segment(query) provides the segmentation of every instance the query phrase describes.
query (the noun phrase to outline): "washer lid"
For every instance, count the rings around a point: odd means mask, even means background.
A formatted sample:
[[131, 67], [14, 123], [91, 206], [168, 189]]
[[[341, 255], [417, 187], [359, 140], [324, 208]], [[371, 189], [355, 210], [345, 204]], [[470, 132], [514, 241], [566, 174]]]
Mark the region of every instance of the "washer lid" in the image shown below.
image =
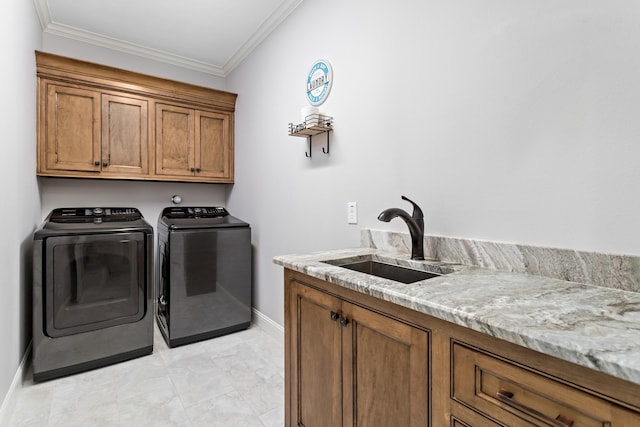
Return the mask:
[[158, 221], [158, 226], [165, 226], [171, 230], [188, 229], [214, 228], [235, 227], [248, 227], [249, 224], [241, 220], [230, 215], [226, 209], [222, 207], [168, 207], [163, 210]]
[[42, 239], [50, 236], [103, 233], [136, 232], [152, 233], [153, 229], [137, 208], [88, 208], [59, 208], [52, 210], [39, 227], [34, 233], [34, 239]]

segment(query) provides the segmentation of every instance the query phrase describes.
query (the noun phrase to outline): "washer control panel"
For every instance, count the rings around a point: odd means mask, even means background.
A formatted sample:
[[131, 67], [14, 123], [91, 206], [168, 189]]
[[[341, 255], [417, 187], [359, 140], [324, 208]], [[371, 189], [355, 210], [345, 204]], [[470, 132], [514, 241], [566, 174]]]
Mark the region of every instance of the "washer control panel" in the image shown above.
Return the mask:
[[228, 211], [223, 207], [172, 207], [164, 209], [162, 215], [168, 218], [206, 218], [223, 217], [229, 215]]
[[95, 222], [95, 220], [116, 221], [131, 221], [141, 219], [142, 215], [138, 209], [134, 208], [111, 208], [96, 207], [92, 208], [62, 208], [54, 209], [50, 215], [49, 222]]

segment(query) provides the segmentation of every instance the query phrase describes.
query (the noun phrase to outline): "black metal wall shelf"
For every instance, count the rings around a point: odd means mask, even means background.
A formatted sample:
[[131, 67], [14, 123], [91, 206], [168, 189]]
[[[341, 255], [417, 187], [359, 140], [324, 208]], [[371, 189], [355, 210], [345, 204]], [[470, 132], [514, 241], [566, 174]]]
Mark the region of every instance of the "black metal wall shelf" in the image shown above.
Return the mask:
[[299, 124], [289, 123], [289, 135], [292, 136], [308, 138], [308, 152], [305, 153], [306, 157], [311, 158], [312, 156], [312, 137], [323, 133], [327, 134], [326, 150], [322, 148], [323, 153], [329, 154], [329, 134], [332, 129], [333, 131], [333, 117], [319, 114], [313, 114], [305, 117], [305, 121]]

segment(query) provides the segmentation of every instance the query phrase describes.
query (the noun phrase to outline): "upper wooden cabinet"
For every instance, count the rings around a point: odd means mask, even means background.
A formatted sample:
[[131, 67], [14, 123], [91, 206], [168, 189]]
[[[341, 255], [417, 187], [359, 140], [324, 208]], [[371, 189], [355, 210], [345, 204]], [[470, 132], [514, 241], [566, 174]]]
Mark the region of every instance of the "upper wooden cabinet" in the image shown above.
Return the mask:
[[41, 93], [43, 97], [41, 101], [42, 114], [46, 121], [44, 128], [44, 143], [39, 145], [38, 156], [38, 169], [52, 171], [53, 173], [66, 171], [81, 172], [99, 172], [101, 163], [100, 92], [59, 85], [47, 82], [42, 82]]
[[87, 173], [92, 176], [109, 175], [124, 176], [148, 175], [148, 100], [104, 94], [99, 92], [42, 80], [42, 93], [46, 93], [45, 104], [41, 106], [46, 118], [46, 132], [43, 143], [39, 148], [39, 169], [60, 175]]
[[158, 175], [182, 177], [212, 178], [212, 179], [229, 177], [233, 171], [231, 147], [227, 142], [229, 138], [231, 118], [229, 114], [212, 111], [196, 110], [175, 105], [156, 104], [156, 171]]
[[231, 183], [234, 177], [234, 126], [235, 94], [155, 77], [36, 51], [38, 74], [38, 149], [37, 174], [41, 176]]
[[149, 171], [148, 100], [120, 96], [108, 95], [103, 94], [101, 99], [102, 103], [102, 118], [101, 161], [102, 171], [110, 173], [133, 175], [148, 175]]

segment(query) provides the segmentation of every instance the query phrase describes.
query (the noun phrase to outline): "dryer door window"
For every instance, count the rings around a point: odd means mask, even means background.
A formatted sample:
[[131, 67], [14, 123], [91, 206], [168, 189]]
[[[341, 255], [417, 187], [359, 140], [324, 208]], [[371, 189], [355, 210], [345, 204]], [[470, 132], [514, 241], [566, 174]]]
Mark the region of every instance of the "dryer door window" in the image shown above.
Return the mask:
[[48, 336], [57, 337], [108, 327], [141, 320], [145, 313], [145, 286], [146, 270], [144, 233], [114, 233], [104, 234], [50, 237], [45, 242], [46, 260], [45, 283], [44, 289], [46, 330]]

